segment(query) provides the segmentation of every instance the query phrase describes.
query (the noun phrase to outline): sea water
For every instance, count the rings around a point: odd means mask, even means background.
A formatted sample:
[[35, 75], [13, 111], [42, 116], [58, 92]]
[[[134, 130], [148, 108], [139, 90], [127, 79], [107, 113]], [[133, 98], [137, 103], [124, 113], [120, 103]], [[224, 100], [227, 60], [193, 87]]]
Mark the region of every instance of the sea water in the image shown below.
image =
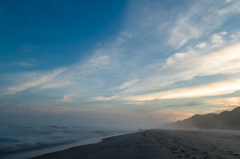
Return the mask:
[[56, 145], [64, 144], [78, 141], [82, 141], [88, 139], [100, 138], [102, 137], [131, 132], [127, 130], [111, 129], [96, 128], [77, 126], [67, 126], [45, 125], [22, 124], [10, 123], [4, 123], [0, 122], [0, 156], [3, 155], [30, 150], [36, 149], [49, 146]]

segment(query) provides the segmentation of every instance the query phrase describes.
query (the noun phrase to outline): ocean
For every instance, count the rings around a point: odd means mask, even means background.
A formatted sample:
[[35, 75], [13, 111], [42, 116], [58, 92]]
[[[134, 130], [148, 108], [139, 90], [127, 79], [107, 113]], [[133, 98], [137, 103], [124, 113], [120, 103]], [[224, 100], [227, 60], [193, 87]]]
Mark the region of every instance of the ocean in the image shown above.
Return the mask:
[[[33, 150], [54, 146], [61, 145], [66, 145], [70, 143], [75, 143], [81, 141], [87, 141], [93, 139], [100, 139], [104, 137], [127, 133], [132, 132], [129, 130], [125, 130], [109, 128], [110, 129], [97, 128], [77, 126], [67, 126], [45, 125], [24, 124], [10, 123], [4, 123], [0, 122], [0, 156], [7, 156], [11, 154], [22, 152], [27, 152]], [[77, 144], [73, 145], [77, 147]]]

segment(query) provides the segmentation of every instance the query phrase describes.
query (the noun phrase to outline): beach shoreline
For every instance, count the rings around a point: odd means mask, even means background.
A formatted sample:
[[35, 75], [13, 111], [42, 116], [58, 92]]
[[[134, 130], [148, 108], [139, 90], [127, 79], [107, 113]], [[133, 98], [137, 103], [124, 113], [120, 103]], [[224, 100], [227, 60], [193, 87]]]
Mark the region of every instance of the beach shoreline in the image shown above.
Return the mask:
[[20, 159], [24, 159], [31, 158], [39, 156], [46, 154], [58, 152], [66, 150], [74, 147], [83, 146], [91, 144], [95, 144], [101, 142], [106, 138], [112, 137], [125, 134], [129, 134], [127, 133], [121, 133], [119, 134], [111, 135], [99, 137], [97, 137], [86, 139], [81, 140], [73, 142], [64, 143], [47, 146], [33, 149], [22, 151], [10, 153], [6, 153], [1, 155], [0, 156], [1, 159], [16, 159], [16, 158]]
[[240, 133], [237, 131], [234, 132], [230, 131], [226, 131], [196, 130], [173, 130], [154, 129], [133, 133], [105, 138], [102, 142], [81, 146], [76, 147], [61, 151], [47, 154], [40, 156], [35, 157], [31, 159], [66, 159], [68, 158], [75, 159], [79, 158], [84, 159], [103, 159], [121, 159], [125, 158], [127, 159], [152, 158], [150, 159], [159, 158], [164, 159], [187, 158], [213, 158], [240, 159], [240, 152], [239, 148], [240, 144]]
[[160, 158], [160, 159], [191, 158], [203, 158], [240, 159], [240, 131], [234, 130], [219, 130], [187, 129], [177, 130], [155, 129], [145, 130], [136, 132], [120, 134], [104, 137], [94, 138], [72, 143], [68, 145], [64, 144], [60, 148], [55, 146], [52, 149], [48, 147], [43, 148], [38, 154], [35, 150], [12, 154], [1, 157], [1, 159], [24, 159], [28, 158], [35, 159], [69, 159], [67, 158], [76, 159], [99, 159], [97, 158], [112, 159], [128, 158], [135, 159]]

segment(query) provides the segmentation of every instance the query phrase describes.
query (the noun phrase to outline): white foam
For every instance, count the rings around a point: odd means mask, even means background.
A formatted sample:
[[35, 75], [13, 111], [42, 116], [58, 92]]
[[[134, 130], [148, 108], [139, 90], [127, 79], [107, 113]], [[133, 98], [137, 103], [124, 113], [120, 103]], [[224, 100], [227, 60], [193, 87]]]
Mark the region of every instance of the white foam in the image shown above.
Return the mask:
[[18, 151], [22, 151], [44, 147], [59, 144], [64, 144], [77, 141], [94, 138], [103, 137], [107, 136], [127, 132], [125, 131], [109, 129], [107, 130], [82, 127], [75, 127], [71, 126], [67, 127], [57, 126], [50, 126], [34, 125], [12, 124], [0, 123], [0, 154], [9, 153], [13, 153]]

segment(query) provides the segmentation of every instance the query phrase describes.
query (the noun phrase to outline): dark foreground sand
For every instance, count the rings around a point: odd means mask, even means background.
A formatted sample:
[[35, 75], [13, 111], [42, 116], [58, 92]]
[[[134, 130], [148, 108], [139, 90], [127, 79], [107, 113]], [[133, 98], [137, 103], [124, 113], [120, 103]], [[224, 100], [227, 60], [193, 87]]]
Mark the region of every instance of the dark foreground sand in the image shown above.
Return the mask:
[[147, 130], [141, 132], [123, 135], [118, 136], [105, 139], [100, 143], [76, 147], [66, 150], [58, 152], [48, 154], [36, 157], [33, 159], [164, 159], [187, 158], [194, 158], [199, 159], [201, 158], [218, 159], [222, 158], [227, 159], [240, 159], [240, 132], [238, 131], [195, 130]]

